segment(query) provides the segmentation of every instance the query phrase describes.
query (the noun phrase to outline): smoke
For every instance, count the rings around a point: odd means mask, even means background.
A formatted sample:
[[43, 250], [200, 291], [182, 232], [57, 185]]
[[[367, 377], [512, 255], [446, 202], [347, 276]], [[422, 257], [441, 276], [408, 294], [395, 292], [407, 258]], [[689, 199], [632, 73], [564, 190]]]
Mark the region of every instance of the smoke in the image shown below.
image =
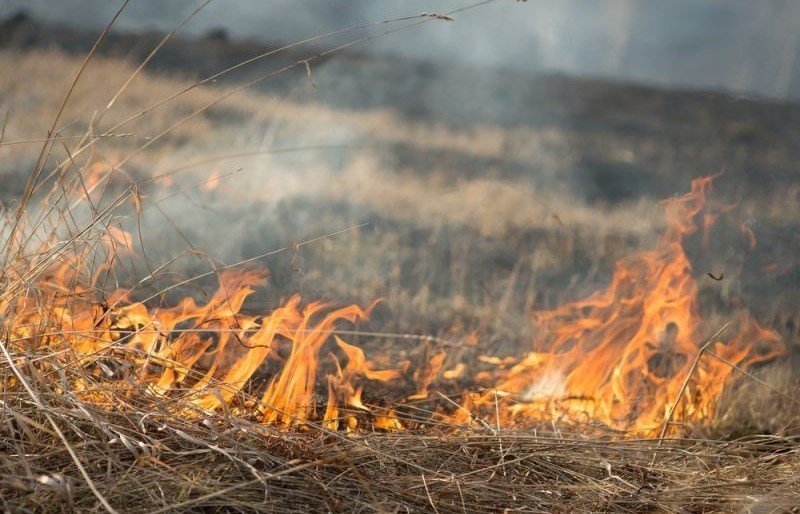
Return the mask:
[[[552, 71], [677, 87], [719, 90], [784, 99], [800, 99], [800, 64], [797, 57], [800, 45], [800, 2], [793, 0], [674, 0], [667, 2], [640, 0], [540, 0], [528, 2], [498, 2], [460, 13], [454, 22], [434, 22], [372, 42], [363, 50], [381, 54], [394, 53], [421, 59], [458, 62], [481, 67], [505, 68], [529, 73]], [[312, 0], [268, 2], [219, 0], [208, 6], [186, 31], [201, 34], [215, 28], [224, 28], [232, 37], [267, 42], [296, 40], [310, 35], [353, 25], [425, 12], [443, 12], [471, 4], [462, 0], [431, 1], [414, 0], [398, 3], [361, 0], [334, 4]], [[22, 8], [45, 20], [84, 27], [99, 27], [111, 18], [119, 3], [96, 0], [65, 0], [55, 3], [44, 0], [7, 0], [0, 8], [0, 16], [6, 16]], [[120, 29], [135, 30], [169, 28], [197, 5], [179, 0], [142, 0], [133, 2], [119, 22]]]
[[[302, 69], [294, 69], [294, 90], [264, 90], [265, 96], [238, 95], [174, 131], [127, 164], [126, 171], [145, 177], [221, 154], [304, 146], [318, 150], [217, 161], [176, 177], [166, 191], [144, 191], [159, 204], [122, 226], [136, 236], [142, 223], [142, 258], [153, 262], [135, 264], [134, 280], [179, 254], [186, 255], [162, 276], [167, 284], [207, 270], [210, 262], [230, 264], [283, 247], [268, 263], [276, 293], [363, 302], [386, 297], [399, 331], [420, 324], [435, 331], [459, 318], [462, 326], [495, 325], [519, 339], [529, 329], [524, 316], [532, 307], [557, 305], [564, 290], [589, 292], [601, 285], [616, 260], [657, 232], [651, 203], [684, 190], [692, 177], [726, 167], [719, 197], [732, 202], [744, 197], [757, 223], [773, 231], [751, 258], [736, 249], [714, 252], [715, 262], [698, 270], [726, 274], [722, 285], [708, 280], [728, 307], [738, 300], [733, 289], [764, 288], [758, 295], [795, 310], [795, 299], [775, 291], [796, 289], [796, 260], [787, 260], [800, 209], [793, 163], [797, 162], [795, 107], [553, 78], [531, 80], [529, 73], [547, 70], [688, 87], [722, 89], [784, 97], [796, 83], [793, 4], [777, 0], [753, 6], [741, 1], [675, 0], [667, 4], [634, 1], [544, 0], [524, 3], [498, 2], [458, 14], [453, 22], [435, 20], [358, 47], [376, 55], [401, 54], [420, 60], [366, 59], [347, 53], [314, 67], [312, 88]], [[335, 9], [320, 2], [274, 2], [245, 10], [246, 3], [217, 0], [187, 26], [185, 33], [201, 34], [223, 26], [232, 38], [285, 41], [372, 21], [454, 8], [465, 2], [376, 4], [358, 0]], [[102, 26], [117, 6], [94, 0], [68, 0], [55, 4], [34, 0], [2, 4], [0, 16], [24, 7], [40, 18], [85, 27]], [[121, 17], [118, 30], [169, 29], [197, 6], [197, 2], [138, 0]], [[49, 57], [35, 69], [35, 54], [27, 65], [28, 87], [20, 88], [9, 74], [6, 103], [38, 107], [49, 123], [52, 115], [38, 98], [60, 98], [64, 88], [45, 90], [53, 82], [36, 79], [65, 57]], [[180, 97], [186, 105], [165, 104], [164, 112], [126, 129], [135, 138], [109, 141], [109, 145], [137, 144], [217, 96], [216, 90], [196, 91], [198, 99]], [[163, 78], [137, 81], [125, 96], [135, 103], [116, 105], [138, 113], [174, 86]], [[123, 61], [97, 61], [80, 84], [86, 87], [128, 75]], [[105, 105], [95, 86], [74, 111], [88, 114]], [[366, 222], [371, 225], [300, 248], [296, 244]], [[192, 42], [191, 54], [215, 71], [224, 67]], [[204, 178], [229, 174], [215, 190], [205, 191]], [[188, 54], [176, 53], [184, 70], [196, 71]], [[63, 62], [61, 77], [72, 77], [74, 64]], [[35, 134], [8, 134], [11, 140], [33, 139]]]

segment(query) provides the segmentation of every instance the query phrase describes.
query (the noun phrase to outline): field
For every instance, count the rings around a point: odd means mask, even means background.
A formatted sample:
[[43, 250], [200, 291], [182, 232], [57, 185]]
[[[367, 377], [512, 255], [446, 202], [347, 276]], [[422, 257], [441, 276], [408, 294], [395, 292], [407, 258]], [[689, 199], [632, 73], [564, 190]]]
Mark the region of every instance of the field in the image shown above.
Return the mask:
[[[2, 400], [0, 503], [10, 512], [116, 510], [120, 512], [194, 511], [293, 512], [679, 511], [788, 512], [798, 504], [800, 392], [796, 347], [800, 344], [800, 231], [800, 174], [797, 169], [800, 106], [553, 77], [507, 79], [510, 96], [505, 107], [486, 76], [455, 92], [472, 70], [443, 68], [440, 88], [403, 96], [392, 86], [418, 77], [412, 62], [387, 64], [354, 53], [326, 60], [309, 74], [302, 65], [252, 88], [238, 89], [272, 69], [241, 71], [232, 79], [196, 86], [185, 58], [192, 44], [178, 39], [166, 46], [152, 69], [135, 70], [158, 39], [141, 38], [141, 46], [121, 56], [127, 40], [121, 36], [92, 58], [72, 92], [49, 145], [43, 140], [81, 63], [87, 40], [36, 42], [26, 49], [10, 40], [0, 54], [0, 83], [0, 115], [6, 115], [0, 149], [4, 238]], [[743, 311], [780, 336], [786, 356], [732, 371], [720, 400], [702, 424], [692, 418], [661, 437], [565, 419], [518, 423], [503, 416], [496, 391], [494, 408], [459, 411], [464, 391], [492, 391], [481, 378], [505, 358], [522, 358], [540, 334], [533, 315], [608, 287], [620, 259], [656, 245], [667, 228], [663, 201], [688, 193], [693, 178], [718, 173], [709, 192], [708, 206], [717, 219], [684, 239], [703, 322], [697, 344]], [[358, 430], [338, 430], [312, 416], [290, 427], [261, 423], [249, 408], [266, 381], [254, 379], [220, 410], [202, 409], [187, 396], [155, 396], [145, 383], [131, 382], [121, 357], [86, 365], [83, 355], [62, 362], [67, 333], [46, 336], [77, 310], [52, 308], [70, 288], [50, 290], [49, 263], [66, 263], [105, 273], [102, 284], [90, 281], [96, 309], [123, 287], [154, 311], [191, 298], [199, 305], [212, 300], [223, 269], [266, 269], [268, 283], [249, 296], [242, 313], [270, 313], [293, 295], [338, 306], [376, 304], [367, 321], [337, 331], [380, 368], [410, 362], [401, 391], [385, 385], [363, 394], [368, 409], [344, 415], [359, 420]], [[202, 64], [212, 70], [246, 59], [251, 49], [209, 39]], [[20, 327], [20, 298], [30, 298], [42, 316], [35, 328]], [[29, 172], [44, 169], [41, 186], [26, 200]], [[101, 251], [108, 235], [129, 252]], [[440, 351], [443, 359], [430, 382], [423, 377]], [[403, 431], [377, 423], [395, 416], [405, 425]], [[313, 387], [321, 405], [327, 387], [321, 379]], [[339, 366], [336, 356], [320, 358], [327, 371]], [[466, 421], [441, 415], [469, 411]], [[378, 415], [396, 404], [400, 414]], [[76, 272], [74, 289], [86, 276]], [[46, 159], [36, 162], [43, 143]]]

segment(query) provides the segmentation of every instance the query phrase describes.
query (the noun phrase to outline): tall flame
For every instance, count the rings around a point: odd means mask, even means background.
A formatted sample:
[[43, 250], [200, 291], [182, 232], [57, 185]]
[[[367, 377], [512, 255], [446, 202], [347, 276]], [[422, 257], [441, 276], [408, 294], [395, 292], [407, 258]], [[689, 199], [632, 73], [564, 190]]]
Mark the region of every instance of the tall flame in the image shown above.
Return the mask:
[[[509, 412], [514, 419], [539, 419], [598, 420], [611, 427], [627, 430], [650, 431], [660, 426], [678, 397], [684, 379], [691, 371], [707, 329], [701, 322], [697, 302], [697, 285], [691, 274], [691, 265], [683, 249], [683, 239], [697, 230], [693, 220], [703, 208], [712, 177], [695, 179], [688, 194], [664, 202], [667, 227], [653, 249], [634, 254], [617, 262], [612, 281], [608, 287], [587, 297], [552, 310], [536, 313], [534, 319], [539, 330], [533, 351], [516, 364], [497, 386], [500, 390], [516, 393], [519, 402], [510, 407]], [[710, 419], [732, 368], [719, 359], [708, 356], [700, 360], [673, 420], [677, 422], [704, 421]], [[727, 343], [715, 341], [710, 353], [737, 365], [744, 366], [779, 355], [784, 351], [775, 332], [763, 328], [745, 314], [738, 317], [734, 338]]]

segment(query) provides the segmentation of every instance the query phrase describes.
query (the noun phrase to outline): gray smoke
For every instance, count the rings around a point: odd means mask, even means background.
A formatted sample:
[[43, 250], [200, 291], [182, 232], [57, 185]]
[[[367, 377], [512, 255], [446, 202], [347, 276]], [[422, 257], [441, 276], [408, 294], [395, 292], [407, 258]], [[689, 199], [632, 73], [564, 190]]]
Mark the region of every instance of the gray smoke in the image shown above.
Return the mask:
[[[434, 60], [452, 60], [472, 65], [511, 69], [526, 72], [554, 71], [583, 76], [593, 76], [678, 87], [718, 90], [783, 99], [800, 99], [800, 2], [793, 0], [671, 0], [667, 2], [651, 0], [536, 0], [528, 2], [501, 1], [459, 13], [454, 23], [432, 23], [370, 42], [363, 50], [378, 53], [393, 53]], [[234, 38], [268, 42], [297, 40], [310, 35], [362, 23], [428, 12], [443, 12], [472, 3], [462, 0], [384, 2], [357, 0], [344, 3], [303, 0], [260, 2], [253, 0], [215, 0], [185, 31], [198, 34], [222, 27]], [[23, 8], [39, 18], [84, 27], [101, 27], [113, 14], [120, 3], [102, 0], [5, 0], [0, 7], [0, 16], [7, 16]], [[120, 29], [168, 29], [200, 3], [181, 0], [134, 0], [119, 22]]]

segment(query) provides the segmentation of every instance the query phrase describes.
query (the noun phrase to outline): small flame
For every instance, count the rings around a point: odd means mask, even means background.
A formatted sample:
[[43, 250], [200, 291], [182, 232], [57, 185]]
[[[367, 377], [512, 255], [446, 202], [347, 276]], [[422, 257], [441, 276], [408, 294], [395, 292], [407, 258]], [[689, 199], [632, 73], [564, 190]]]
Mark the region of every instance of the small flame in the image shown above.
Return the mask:
[[114, 165], [112, 163], [104, 161], [99, 161], [92, 164], [86, 168], [83, 180], [84, 186], [88, 191], [92, 191], [99, 183], [102, 180], [114, 169]]
[[[240, 312], [245, 301], [257, 286], [266, 283], [266, 274], [258, 271], [226, 271], [220, 274], [218, 291], [204, 304], [198, 305], [192, 298], [185, 298], [174, 307], [151, 309], [141, 303], [128, 301], [129, 292], [119, 290], [103, 305], [87, 299], [92, 288], [81, 286], [77, 262], [71, 261], [54, 268], [41, 282], [49, 292], [46, 311], [41, 304], [24, 297], [13, 304], [14, 321], [10, 329], [14, 340], [20, 341], [33, 336], [35, 327], [46, 325], [50, 327], [47, 335], [38, 338], [39, 344], [56, 347], [65, 345], [77, 355], [81, 364], [90, 369], [113, 354], [137, 364], [137, 379], [154, 395], [166, 397], [179, 394], [190, 398], [193, 405], [205, 411], [233, 410], [237, 403], [237, 398], [256, 372], [281, 359], [280, 352], [288, 348], [288, 356], [264, 389], [259, 407], [264, 422], [285, 425], [296, 425], [315, 418], [317, 369], [320, 351], [339, 321], [357, 322], [370, 312], [354, 305], [334, 310], [324, 303], [311, 303], [303, 307], [299, 296], [293, 296], [285, 304], [265, 316], [249, 316]], [[342, 397], [344, 404], [367, 410], [360, 400], [361, 389], [354, 389], [351, 381], [357, 379], [387, 381], [400, 377], [399, 371], [371, 369], [362, 350], [335, 338], [347, 359], [347, 366], [331, 384], [326, 423], [334, 419]], [[123, 231], [111, 231], [113, 241], [124, 236]]]
[[208, 192], [215, 190], [219, 187], [220, 183], [220, 175], [217, 171], [213, 171], [208, 179], [199, 186], [200, 190]]
[[108, 243], [112, 253], [119, 252], [133, 253], [133, 247], [131, 234], [114, 226], [108, 228]]

